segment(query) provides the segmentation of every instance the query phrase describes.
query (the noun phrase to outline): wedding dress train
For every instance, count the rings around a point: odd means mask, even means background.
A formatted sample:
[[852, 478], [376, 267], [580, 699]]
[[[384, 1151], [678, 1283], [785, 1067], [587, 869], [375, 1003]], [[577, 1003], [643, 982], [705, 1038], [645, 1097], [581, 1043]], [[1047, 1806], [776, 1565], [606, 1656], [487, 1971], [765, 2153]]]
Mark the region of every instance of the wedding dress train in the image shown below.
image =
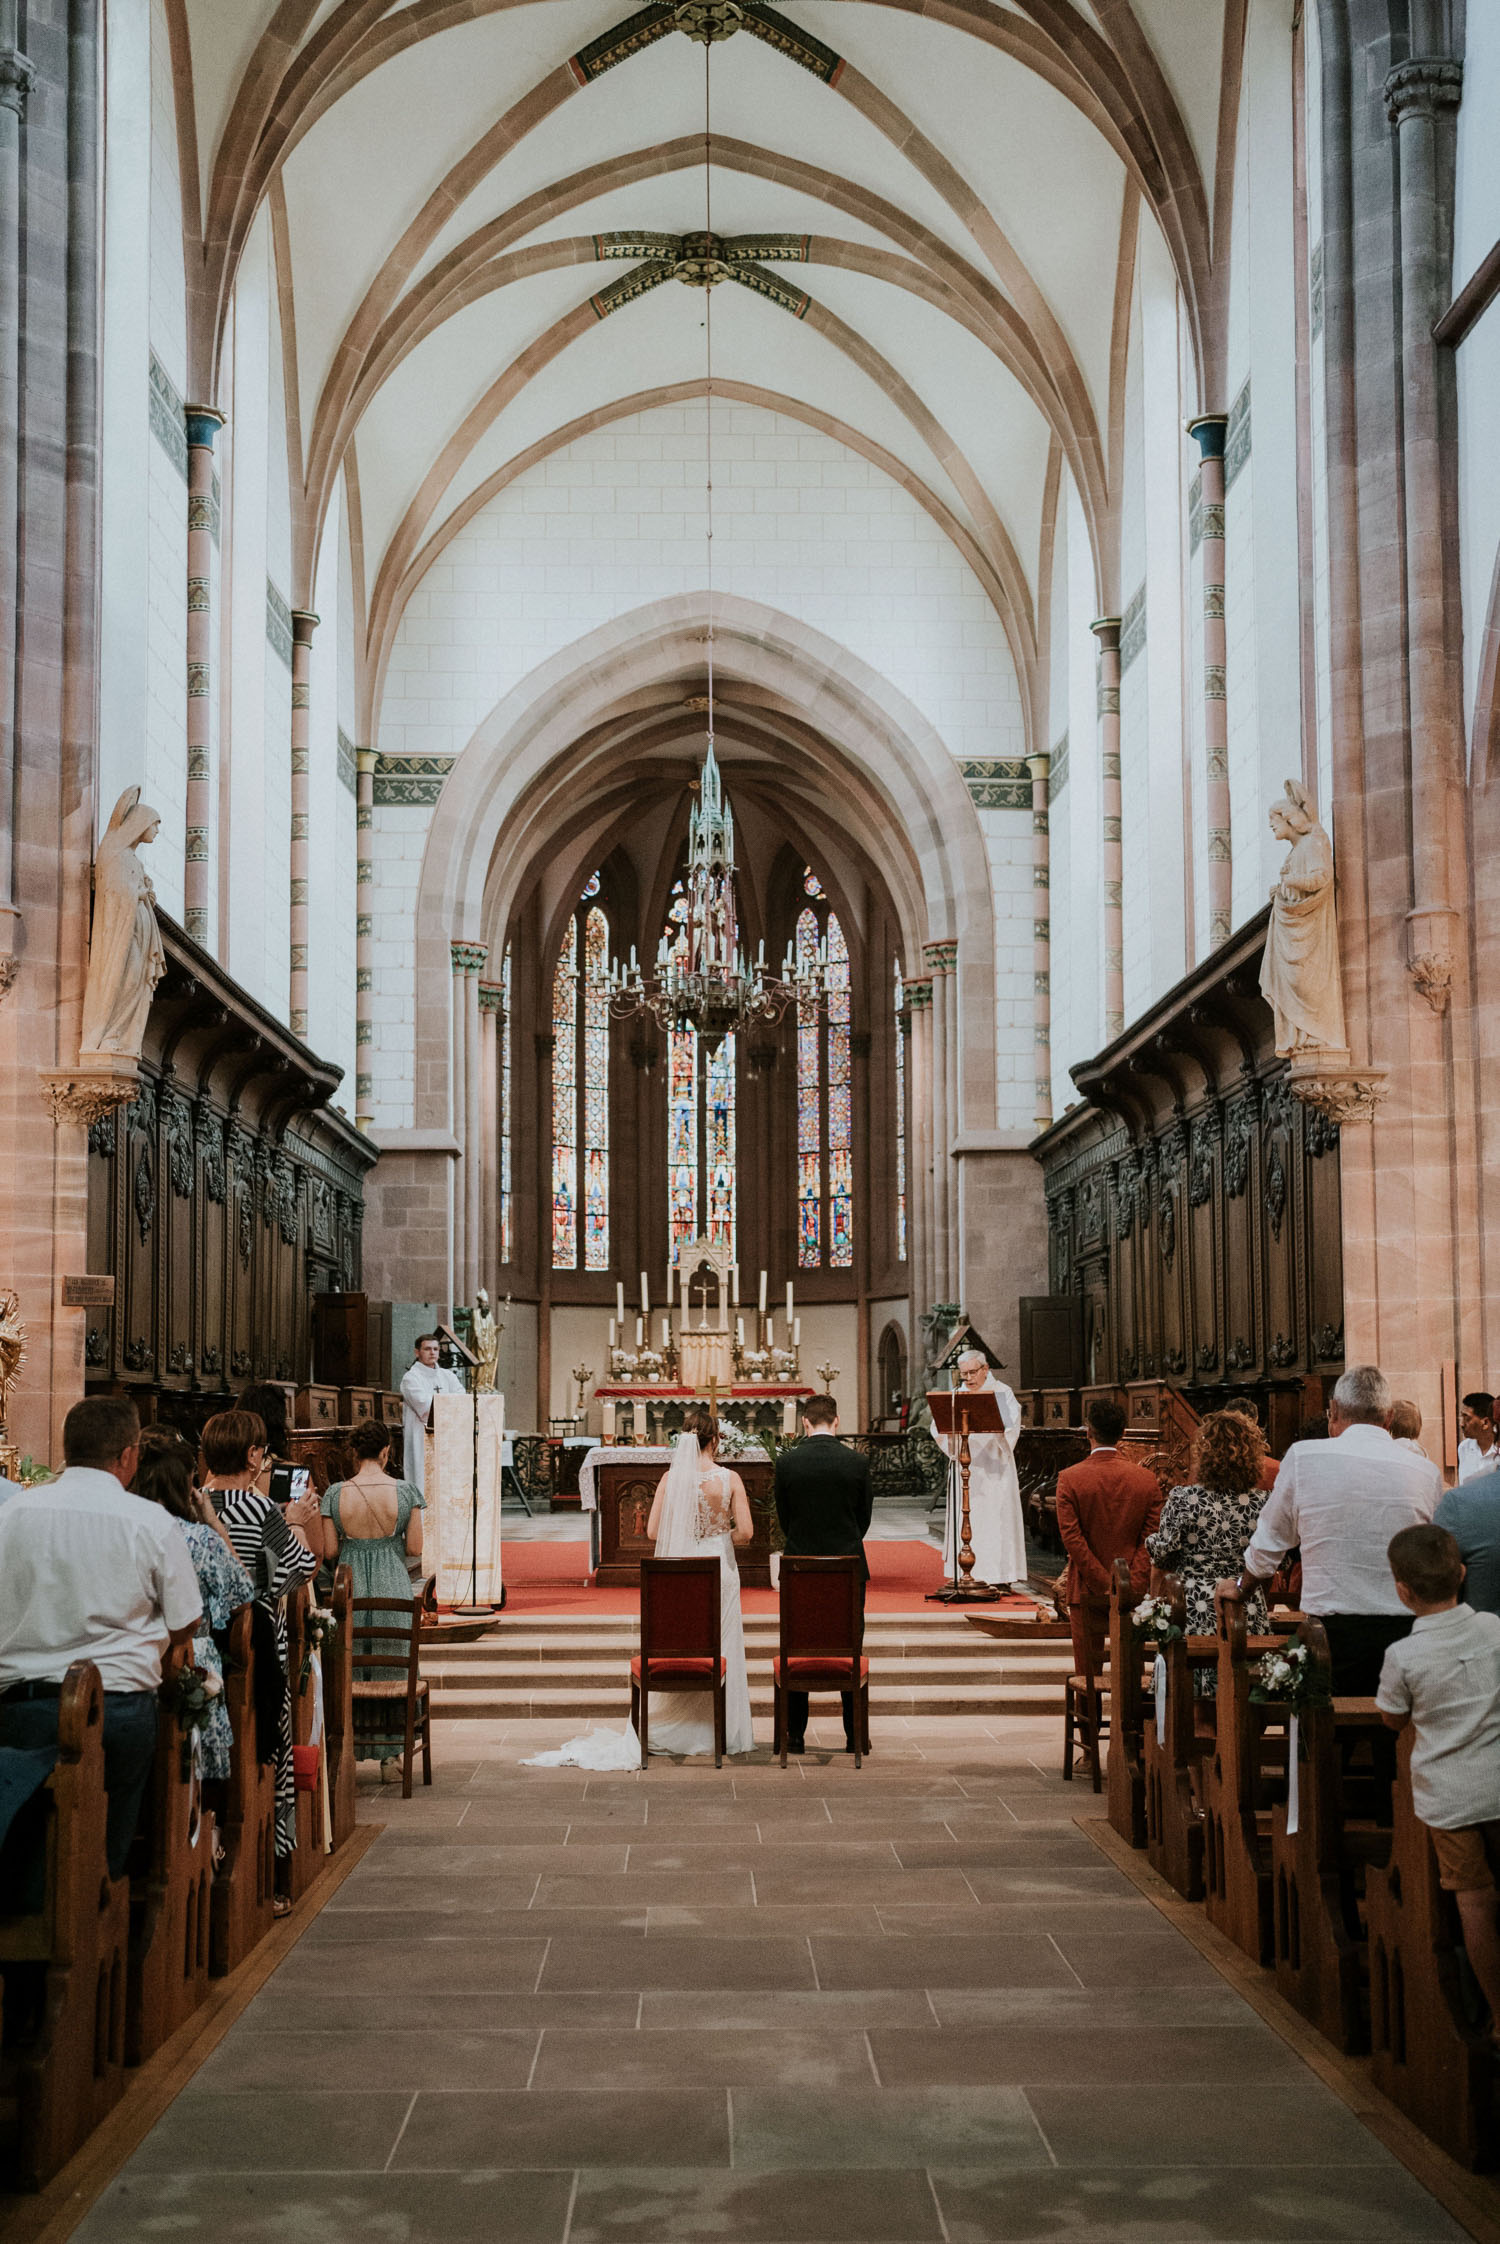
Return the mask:
[[[726, 1750], [731, 1756], [751, 1751], [753, 1744], [739, 1577], [732, 1534], [730, 1475], [717, 1465], [700, 1472], [697, 1436], [685, 1433], [677, 1438], [654, 1552], [657, 1557], [718, 1557], [721, 1571], [721, 1650], [726, 1672]], [[714, 1746], [711, 1698], [706, 1693], [652, 1692], [647, 1739], [650, 1752], [679, 1755], [712, 1754]], [[640, 1767], [640, 1741], [632, 1722], [621, 1730], [593, 1729], [553, 1750], [527, 1758], [524, 1766], [581, 1768], [600, 1772]]]

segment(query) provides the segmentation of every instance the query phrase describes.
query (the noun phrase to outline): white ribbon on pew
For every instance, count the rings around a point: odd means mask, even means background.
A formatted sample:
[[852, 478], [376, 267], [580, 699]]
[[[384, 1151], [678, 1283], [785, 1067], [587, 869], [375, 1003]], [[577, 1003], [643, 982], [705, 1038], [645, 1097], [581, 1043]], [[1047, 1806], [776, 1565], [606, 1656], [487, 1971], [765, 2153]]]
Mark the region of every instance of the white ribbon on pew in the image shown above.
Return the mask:
[[1288, 1836], [1297, 1835], [1299, 1827], [1299, 1718], [1294, 1711], [1290, 1716], [1288, 1727], [1288, 1784], [1286, 1832]]
[[324, 1687], [321, 1650], [312, 1653], [311, 1669], [314, 1686], [314, 1708], [309, 1743], [317, 1745], [322, 1743], [324, 1734]]
[[1158, 1746], [1164, 1734], [1166, 1709], [1167, 1669], [1164, 1654], [1159, 1650], [1155, 1656], [1153, 1680], [1155, 1703], [1155, 1718]]

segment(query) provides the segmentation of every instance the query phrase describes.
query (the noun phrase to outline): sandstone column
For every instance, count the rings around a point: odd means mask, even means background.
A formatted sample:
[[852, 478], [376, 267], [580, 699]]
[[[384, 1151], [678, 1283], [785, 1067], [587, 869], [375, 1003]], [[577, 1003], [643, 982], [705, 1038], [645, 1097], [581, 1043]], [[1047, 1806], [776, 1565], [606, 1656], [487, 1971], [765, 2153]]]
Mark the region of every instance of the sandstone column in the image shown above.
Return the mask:
[[1120, 617], [1098, 618], [1090, 627], [1099, 642], [1098, 711], [1101, 773], [1102, 833], [1101, 865], [1104, 948], [1104, 1033], [1106, 1043], [1121, 1033], [1124, 1025], [1122, 888], [1123, 884], [1120, 693]]
[[184, 886], [184, 925], [189, 936], [205, 946], [209, 941], [209, 853], [212, 798], [212, 692], [213, 444], [225, 417], [211, 406], [189, 405], [185, 410], [188, 455], [187, 618], [186, 645], [187, 693], [186, 724], [187, 775]]
[[1400, 201], [1401, 443], [1406, 569], [1406, 638], [1411, 756], [1412, 907], [1407, 922], [1409, 970], [1434, 1012], [1445, 1011], [1453, 981], [1458, 922], [1450, 884], [1456, 826], [1451, 806], [1463, 774], [1458, 666], [1448, 640], [1444, 548], [1444, 451], [1434, 322], [1446, 306], [1451, 264], [1450, 188], [1440, 186], [1438, 116], [1458, 108], [1463, 68], [1456, 60], [1416, 57], [1391, 70], [1384, 87], [1388, 116], [1397, 133]]
[[[929, 1309], [934, 1298], [934, 1233], [932, 1147], [932, 980], [924, 975], [905, 981], [905, 995], [911, 1022], [908, 1061], [909, 1138], [908, 1153], [911, 1278], [914, 1319]], [[914, 1323], [912, 1338], [914, 1364], [919, 1363], [920, 1327]]]
[[291, 736], [290, 954], [290, 1027], [295, 1035], [305, 1038], [308, 1032], [308, 953], [310, 692], [312, 634], [320, 618], [314, 613], [293, 609], [291, 616], [293, 638]]
[[373, 1123], [373, 1078], [368, 1057], [373, 1043], [373, 781], [377, 752], [363, 747], [356, 751], [357, 783], [356, 840], [356, 1125], [366, 1131]]
[[1212, 951], [1229, 939], [1232, 915], [1232, 842], [1227, 730], [1225, 598], [1225, 487], [1224, 456], [1227, 415], [1210, 413], [1190, 421], [1187, 429], [1199, 444], [1200, 458], [1201, 547], [1203, 618], [1203, 705], [1207, 830], [1208, 947]]
[[931, 979], [931, 1147], [933, 1224], [931, 1273], [934, 1300], [949, 1300], [952, 1232], [950, 1139], [951, 1133], [948, 1105], [950, 1023], [948, 1004], [947, 944], [931, 942], [924, 947], [924, 964]]
[[479, 1282], [484, 1253], [481, 1225], [484, 1162], [483, 1102], [481, 1078], [482, 1041], [478, 981], [488, 959], [487, 945], [469, 945], [463, 980], [465, 1025], [465, 1115], [463, 1167], [465, 1260], [463, 1266], [466, 1301], [472, 1305]]
[[451, 1014], [450, 1099], [451, 1128], [460, 1152], [452, 1192], [453, 1220], [453, 1243], [451, 1263], [454, 1304], [463, 1299], [466, 1265], [465, 1215], [467, 1200], [466, 1182], [467, 1060], [465, 1045], [467, 1022], [465, 991], [465, 961], [468, 945], [450, 941], [450, 960], [452, 976]]
[[1049, 805], [1050, 753], [1040, 753], [1026, 757], [1032, 784], [1033, 872], [1033, 925], [1035, 1097], [1034, 1120], [1038, 1131], [1045, 1129], [1052, 1120], [1052, 1096], [1050, 1042], [1050, 818]]
[[482, 1160], [480, 1211], [479, 1279], [494, 1296], [499, 1262], [500, 1206], [500, 1160], [499, 1099], [500, 1042], [503, 1025], [503, 988], [499, 984], [480, 981], [477, 987], [480, 1039], [480, 1092]]
[[[19, 505], [21, 202], [21, 124], [35, 72], [28, 58], [13, 45], [0, 44], [0, 831], [0, 1002], [12, 984], [21, 929], [17, 890], [17, 751], [15, 727], [17, 670], [17, 592]], [[0, 39], [8, 33], [4, 10], [0, 10]]]

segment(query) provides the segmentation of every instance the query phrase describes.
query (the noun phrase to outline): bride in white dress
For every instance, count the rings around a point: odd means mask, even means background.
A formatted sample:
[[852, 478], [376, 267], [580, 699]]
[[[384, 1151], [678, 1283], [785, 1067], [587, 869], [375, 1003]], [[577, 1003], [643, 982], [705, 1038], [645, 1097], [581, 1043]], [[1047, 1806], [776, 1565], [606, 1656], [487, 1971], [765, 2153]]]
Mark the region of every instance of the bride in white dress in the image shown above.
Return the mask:
[[[753, 1746], [739, 1578], [733, 1546], [754, 1539], [748, 1501], [740, 1476], [717, 1462], [719, 1427], [714, 1413], [701, 1404], [689, 1412], [675, 1444], [672, 1463], [658, 1486], [646, 1527], [658, 1558], [719, 1557], [721, 1572], [721, 1652], [726, 1668], [726, 1751], [731, 1755], [748, 1753]], [[711, 1697], [706, 1693], [651, 1693], [649, 1751], [677, 1755], [711, 1754], [714, 1748]], [[640, 1766], [640, 1743], [633, 1723], [620, 1732], [596, 1728], [552, 1751], [532, 1756], [524, 1765], [613, 1770]]]

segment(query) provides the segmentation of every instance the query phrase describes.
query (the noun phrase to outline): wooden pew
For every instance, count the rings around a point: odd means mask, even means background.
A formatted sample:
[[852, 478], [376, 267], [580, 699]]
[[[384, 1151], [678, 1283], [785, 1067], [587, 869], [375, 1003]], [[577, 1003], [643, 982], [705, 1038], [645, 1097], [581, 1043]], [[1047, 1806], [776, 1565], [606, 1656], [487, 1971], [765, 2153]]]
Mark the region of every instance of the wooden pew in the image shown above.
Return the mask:
[[200, 1774], [189, 1738], [175, 1714], [176, 1677], [193, 1665], [187, 1644], [172, 1649], [164, 1673], [156, 1753], [141, 1832], [132, 1860], [130, 1945], [127, 1984], [125, 2056], [128, 2065], [137, 2065], [153, 2054], [208, 1994], [215, 1818], [202, 1806]]
[[233, 1736], [227, 1806], [219, 1836], [226, 1857], [213, 1884], [211, 1911], [211, 1973], [217, 1977], [234, 1970], [271, 1928], [274, 1918], [275, 1840], [275, 1761], [262, 1764], [257, 1758], [251, 1608], [247, 1605], [233, 1616], [224, 1668], [226, 1694]]
[[[1212, 1639], [1182, 1636], [1164, 1648], [1166, 1683], [1165, 1717], [1159, 1736], [1153, 1694], [1146, 1689], [1142, 1738], [1147, 1853], [1151, 1866], [1188, 1901], [1202, 1900], [1204, 1893], [1204, 1827], [1197, 1780], [1198, 1768], [1213, 1738], [1199, 1729], [1197, 1707], [1210, 1708], [1212, 1702], [1195, 1702], [1191, 1683], [1195, 1669], [1211, 1663], [1215, 1653]], [[1178, 1627], [1186, 1626], [1185, 1597], [1175, 1577], [1165, 1576], [1162, 1590]]]
[[1209, 1918], [1253, 1959], [1268, 1966], [1273, 1960], [1270, 1806], [1275, 1787], [1285, 1774], [1284, 1709], [1250, 1703], [1254, 1664], [1264, 1651], [1279, 1647], [1281, 1638], [1248, 1638], [1244, 1602], [1228, 1598], [1219, 1612], [1216, 1727], [1213, 1751], [1204, 1757], [1201, 1775], [1205, 1830], [1205, 1904]]
[[[1389, 1860], [1391, 1830], [1369, 1814], [1371, 1784], [1345, 1772], [1349, 1754], [1362, 1732], [1374, 1738], [1384, 1729], [1373, 1700], [1343, 1699], [1323, 1708], [1305, 1708], [1299, 1718], [1299, 1812], [1297, 1833], [1288, 1835], [1289, 1802], [1276, 1803], [1271, 1812], [1274, 1964], [1278, 1989], [1331, 2043], [1350, 2054], [1368, 2048], [1365, 1945], [1358, 1907], [1369, 1873]], [[1327, 1685], [1332, 1666], [1325, 1631], [1317, 1618], [1306, 1617], [1299, 1631]]]
[[68, 1668], [59, 1705], [59, 1758], [47, 1784], [45, 1889], [38, 1913], [0, 1915], [0, 1977], [5, 1983], [7, 2043], [0, 2055], [0, 2101], [13, 2107], [18, 2128], [6, 2178], [22, 2189], [37, 2190], [53, 2177], [115, 2104], [124, 2088], [125, 2001], [130, 1907], [128, 1881], [108, 1877], [102, 1727], [104, 1693], [94, 1664], [80, 1661]]
[[1132, 1615], [1137, 1601], [1126, 1560], [1117, 1560], [1114, 1565], [1109, 1630], [1110, 1726], [1106, 1776], [1109, 1823], [1134, 1848], [1144, 1848], [1147, 1842], [1143, 1734], [1146, 1694], [1143, 1683], [1146, 1663], [1136, 1641]]
[[[312, 1744], [317, 1704], [317, 1683], [311, 1671], [302, 1677], [308, 1639], [307, 1616], [314, 1599], [310, 1583], [303, 1583], [290, 1593], [286, 1602], [288, 1645], [288, 1685], [292, 1695], [293, 1741], [298, 1748]], [[322, 1874], [330, 1858], [325, 1852], [321, 1791], [298, 1788], [295, 1797], [296, 1844], [290, 1860], [290, 1890], [293, 1901], [300, 1900]]]
[[1374, 2084], [1405, 2111], [1415, 2124], [1460, 2163], [1472, 2169], [1493, 2164], [1500, 2153], [1500, 2110], [1493, 2053], [1487, 2034], [1470, 2020], [1460, 1974], [1461, 1937], [1452, 1897], [1442, 1892], [1429, 1834], [1412, 1807], [1409, 1770], [1413, 1736], [1409, 1728], [1400, 1740], [1389, 1867], [1369, 1873], [1365, 1900], [1369, 1947], [1372, 2066]]
[[347, 1565], [336, 1570], [331, 1604], [337, 1624], [337, 1635], [324, 1652], [325, 1739], [334, 1852], [338, 1851], [351, 1835], [356, 1823], [356, 1757], [353, 1726], [351, 1609], [352, 1599], [352, 1575]]

